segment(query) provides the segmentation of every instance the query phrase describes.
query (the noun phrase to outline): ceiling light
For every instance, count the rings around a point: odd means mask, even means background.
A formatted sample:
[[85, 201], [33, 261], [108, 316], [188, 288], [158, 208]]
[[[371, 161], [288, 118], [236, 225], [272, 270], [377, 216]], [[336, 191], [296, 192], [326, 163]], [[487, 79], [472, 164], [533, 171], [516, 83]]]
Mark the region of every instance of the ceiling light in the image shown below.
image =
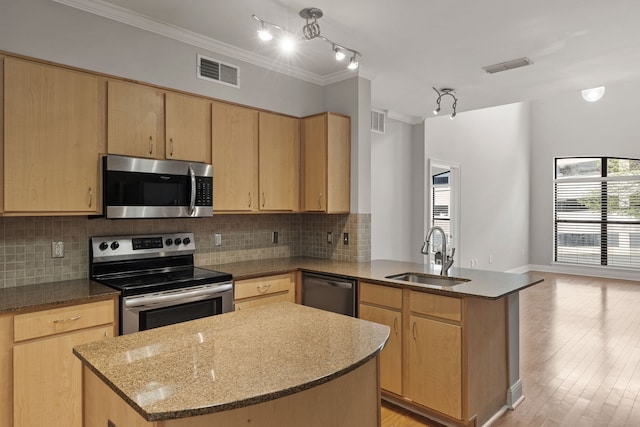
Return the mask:
[[601, 87], [598, 87], [582, 90], [581, 94], [582, 94], [583, 99], [589, 102], [595, 102], [601, 99], [605, 92], [605, 87], [603, 86], [599, 86]]
[[295, 39], [309, 40], [318, 39], [322, 40], [331, 45], [331, 47], [337, 61], [344, 60], [348, 53], [351, 57], [347, 69], [354, 70], [359, 68], [358, 56], [362, 56], [358, 51], [336, 43], [321, 34], [320, 27], [317, 20], [323, 16], [322, 10], [315, 8], [304, 8], [298, 14], [306, 21], [301, 30], [302, 35], [288, 29], [264, 20], [255, 15], [251, 16], [260, 23], [261, 27], [258, 31], [258, 35], [261, 40], [266, 41], [272, 40], [274, 37], [273, 31], [276, 30], [276, 36], [280, 42], [281, 49], [287, 53], [294, 51], [295, 45]]
[[270, 31], [265, 28], [264, 23], [262, 23], [262, 27], [259, 31], [258, 29], [258, 35], [261, 40], [265, 41], [269, 41], [273, 39], [273, 36]]
[[533, 63], [528, 57], [520, 58], [504, 62], [487, 66], [482, 68], [486, 72], [490, 74], [501, 72], [533, 64]]
[[454, 119], [457, 113], [456, 111], [457, 105], [457, 99], [453, 93], [455, 89], [447, 88], [443, 88], [439, 90], [433, 87], [434, 91], [439, 95], [436, 101], [437, 105], [437, 108], [433, 110], [433, 114], [436, 115], [441, 111], [441, 101], [444, 96], [451, 96], [454, 101], [452, 105], [453, 110], [451, 116], [450, 114], [450, 119]]

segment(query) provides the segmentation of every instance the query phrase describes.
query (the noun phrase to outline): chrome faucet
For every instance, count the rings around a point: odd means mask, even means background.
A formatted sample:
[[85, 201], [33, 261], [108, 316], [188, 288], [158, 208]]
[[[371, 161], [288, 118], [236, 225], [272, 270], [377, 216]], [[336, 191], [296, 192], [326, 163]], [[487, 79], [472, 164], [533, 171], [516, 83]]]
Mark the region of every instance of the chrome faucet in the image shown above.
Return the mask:
[[432, 226], [429, 230], [425, 238], [423, 245], [421, 249], [421, 253], [428, 256], [428, 248], [431, 237], [434, 231], [439, 231], [442, 237], [442, 266], [440, 274], [445, 276], [448, 275], [448, 272], [454, 261], [453, 257], [455, 252], [455, 248], [452, 248], [451, 256], [447, 256], [447, 238], [446, 234], [442, 228], [438, 226]]

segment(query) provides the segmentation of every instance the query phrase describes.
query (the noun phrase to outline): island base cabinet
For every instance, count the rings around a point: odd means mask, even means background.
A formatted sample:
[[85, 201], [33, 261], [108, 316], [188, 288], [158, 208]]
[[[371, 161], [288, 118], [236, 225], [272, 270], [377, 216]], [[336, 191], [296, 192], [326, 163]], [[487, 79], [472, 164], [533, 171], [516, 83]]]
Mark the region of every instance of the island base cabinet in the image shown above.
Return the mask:
[[254, 427], [273, 427], [294, 426], [317, 427], [372, 427], [381, 425], [378, 368], [378, 355], [365, 364], [342, 376], [321, 385], [277, 399], [237, 409], [203, 415], [164, 421], [148, 422], [123, 400], [88, 368], [84, 367], [84, 379], [85, 427], [214, 427], [218, 426], [231, 427], [249, 426]]

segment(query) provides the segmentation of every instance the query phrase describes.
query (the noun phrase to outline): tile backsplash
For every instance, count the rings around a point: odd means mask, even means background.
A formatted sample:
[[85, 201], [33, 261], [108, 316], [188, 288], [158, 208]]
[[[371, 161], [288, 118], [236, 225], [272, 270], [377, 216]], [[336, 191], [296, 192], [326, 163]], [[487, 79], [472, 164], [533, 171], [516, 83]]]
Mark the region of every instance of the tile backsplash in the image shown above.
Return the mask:
[[[217, 214], [212, 218], [187, 219], [126, 220], [89, 219], [85, 217], [0, 217], [0, 288], [84, 278], [88, 277], [88, 241], [91, 236], [135, 234], [150, 234], [164, 232], [193, 231], [195, 235], [197, 251], [195, 257], [195, 265], [206, 265], [291, 256], [304, 256], [351, 261], [369, 261], [371, 254], [371, 214], [323, 215], [309, 214], [222, 215]], [[64, 241], [64, 258], [52, 258], [51, 246], [52, 241]], [[222, 237], [222, 246], [215, 246], [214, 236], [218, 232]], [[278, 232], [278, 244], [273, 244], [271, 238], [273, 230]], [[343, 233], [349, 233], [349, 245], [343, 245]], [[333, 243], [327, 243], [327, 231], [333, 234]]]

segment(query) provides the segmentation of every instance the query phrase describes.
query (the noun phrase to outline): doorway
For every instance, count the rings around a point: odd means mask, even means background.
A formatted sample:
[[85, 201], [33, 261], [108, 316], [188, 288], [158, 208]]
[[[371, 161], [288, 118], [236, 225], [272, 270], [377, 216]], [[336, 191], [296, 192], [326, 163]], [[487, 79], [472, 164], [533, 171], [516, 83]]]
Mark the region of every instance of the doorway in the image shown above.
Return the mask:
[[[459, 260], [461, 256], [460, 239], [460, 188], [461, 164], [433, 159], [428, 159], [428, 172], [425, 199], [426, 222], [425, 227], [425, 235], [431, 227], [438, 226], [442, 228], [447, 236], [447, 248], [455, 248], [455, 259]], [[440, 235], [436, 233], [432, 241], [432, 247], [440, 247], [442, 243]], [[430, 262], [427, 255], [424, 262]]]

